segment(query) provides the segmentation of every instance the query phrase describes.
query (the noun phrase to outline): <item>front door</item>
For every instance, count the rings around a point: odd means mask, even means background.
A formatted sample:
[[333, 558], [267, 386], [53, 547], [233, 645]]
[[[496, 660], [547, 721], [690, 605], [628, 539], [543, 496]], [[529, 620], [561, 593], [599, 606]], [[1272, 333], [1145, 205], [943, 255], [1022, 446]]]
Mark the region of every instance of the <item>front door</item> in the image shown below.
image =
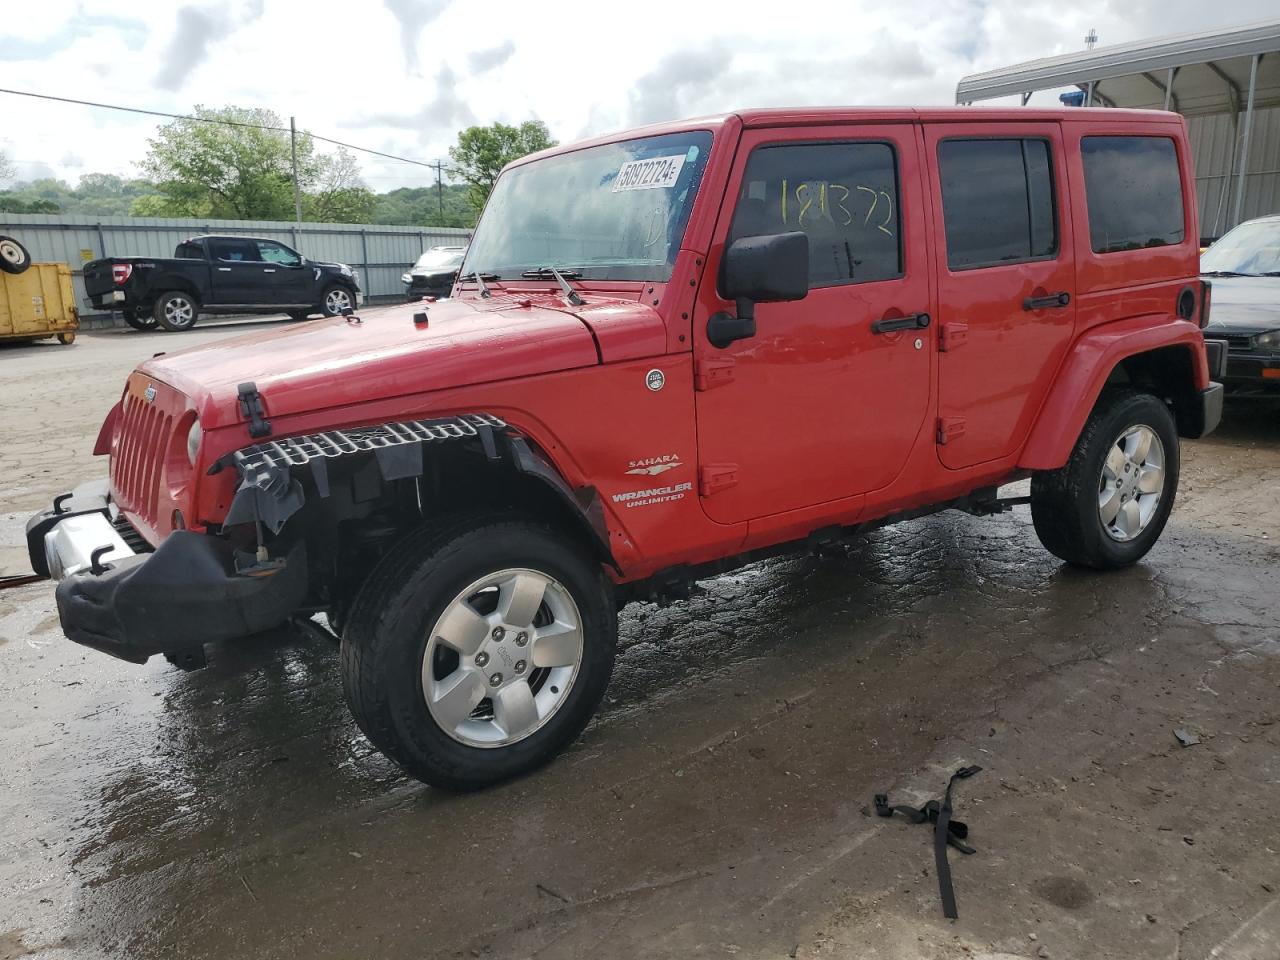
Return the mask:
[[[693, 320], [700, 491], [705, 511], [716, 522], [732, 523], [833, 501], [885, 487], [899, 475], [931, 412], [930, 371], [933, 335], [926, 243], [923, 181], [919, 168], [916, 128], [909, 123], [745, 131], [730, 180], [726, 202], [733, 215], [722, 216]], [[735, 308], [713, 288], [723, 250], [734, 238], [790, 232], [806, 232], [810, 248], [810, 290], [802, 301], [756, 305], [757, 334], [717, 350], [705, 332], [710, 314]]]
[[1075, 322], [1075, 282], [1065, 160], [1057, 123], [1001, 123], [986, 130], [981, 122], [926, 125], [925, 146], [936, 165], [932, 183], [936, 219], [934, 248], [938, 278], [939, 385], [938, 418], [939, 459], [947, 468], [958, 469], [1013, 455], [1026, 438], [1070, 342]]
[[258, 240], [256, 244], [263, 263], [263, 283], [261, 294], [264, 298], [261, 302], [282, 305], [295, 305], [312, 303], [316, 298], [312, 292], [313, 283], [310, 270], [304, 266], [302, 258], [298, 253], [278, 242], [269, 240]]

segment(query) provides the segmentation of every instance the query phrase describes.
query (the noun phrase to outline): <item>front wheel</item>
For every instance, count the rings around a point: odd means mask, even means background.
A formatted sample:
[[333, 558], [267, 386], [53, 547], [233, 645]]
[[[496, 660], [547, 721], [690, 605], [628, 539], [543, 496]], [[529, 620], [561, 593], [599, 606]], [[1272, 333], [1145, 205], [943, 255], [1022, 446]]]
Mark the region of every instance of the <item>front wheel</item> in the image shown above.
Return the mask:
[[1150, 550], [1162, 532], [1174, 504], [1179, 474], [1179, 448], [1175, 423], [1169, 408], [1155, 395], [1128, 388], [1116, 388], [1105, 391], [1087, 421], [1066, 466], [1033, 476], [1031, 490], [1031, 509], [1035, 529], [1043, 545], [1058, 557], [1074, 565], [1098, 569], [1115, 569], [1138, 561]]
[[547, 761], [581, 732], [601, 700], [611, 674], [618, 626], [611, 588], [598, 563], [572, 539], [533, 519], [510, 516], [475, 519], [445, 530], [413, 536], [383, 558], [363, 586], [345, 624], [342, 645], [344, 692], [355, 718], [371, 742], [413, 776], [432, 785], [457, 790], [474, 790], [527, 772]]
[[183, 292], [175, 291], [163, 294], [157, 301], [154, 310], [154, 318], [161, 327], [170, 332], [181, 332], [193, 328], [198, 318], [198, 306], [191, 296]]
[[355, 300], [350, 290], [344, 286], [336, 284], [327, 288], [322, 295], [320, 308], [326, 317], [340, 316], [355, 307]]

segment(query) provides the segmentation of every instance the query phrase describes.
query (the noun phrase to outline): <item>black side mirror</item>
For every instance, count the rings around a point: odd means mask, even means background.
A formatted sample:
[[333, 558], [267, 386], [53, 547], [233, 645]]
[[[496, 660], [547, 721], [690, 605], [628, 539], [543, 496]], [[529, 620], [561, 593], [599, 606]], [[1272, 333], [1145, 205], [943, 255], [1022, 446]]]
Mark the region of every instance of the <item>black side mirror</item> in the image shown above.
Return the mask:
[[723, 348], [737, 340], [752, 337], [756, 332], [754, 309], [756, 303], [800, 300], [808, 295], [809, 248], [807, 235], [802, 232], [785, 233], [741, 238], [730, 245], [723, 259], [721, 289], [725, 296], [736, 301], [736, 316], [721, 312], [709, 317], [707, 331], [709, 341], [718, 348]]

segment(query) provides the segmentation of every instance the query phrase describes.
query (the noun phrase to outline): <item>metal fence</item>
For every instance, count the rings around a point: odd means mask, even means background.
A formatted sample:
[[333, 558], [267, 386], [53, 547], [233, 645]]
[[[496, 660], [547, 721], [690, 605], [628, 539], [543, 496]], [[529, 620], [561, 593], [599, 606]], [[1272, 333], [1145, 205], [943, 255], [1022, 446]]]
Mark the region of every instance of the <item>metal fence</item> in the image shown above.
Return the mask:
[[[1202, 236], [1215, 237], [1229, 229], [1232, 221], [1230, 215], [1238, 183], [1239, 153], [1242, 147], [1239, 117], [1232, 113], [1187, 118], [1189, 136], [1194, 156]], [[1243, 202], [1238, 219], [1242, 221], [1280, 211], [1280, 107], [1255, 109], [1253, 118]]]
[[404, 290], [400, 277], [427, 248], [439, 245], [463, 245], [470, 239], [469, 229], [402, 226], [204, 219], [180, 219], [129, 217], [96, 217], [0, 213], [0, 234], [16, 236], [30, 251], [34, 261], [65, 262], [72, 267], [77, 300], [84, 310], [84, 290], [81, 269], [83, 263], [106, 256], [171, 257], [177, 244], [194, 235], [211, 234], [247, 235], [279, 240], [313, 260], [344, 263], [359, 271], [362, 290], [371, 299], [399, 297]]

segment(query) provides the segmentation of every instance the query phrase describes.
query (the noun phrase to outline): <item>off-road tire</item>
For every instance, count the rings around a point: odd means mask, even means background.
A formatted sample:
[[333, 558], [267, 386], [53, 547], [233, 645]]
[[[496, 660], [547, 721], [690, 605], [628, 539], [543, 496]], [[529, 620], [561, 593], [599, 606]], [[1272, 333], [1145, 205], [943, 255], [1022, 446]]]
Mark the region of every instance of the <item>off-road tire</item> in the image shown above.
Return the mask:
[[30, 267], [32, 260], [29, 252], [25, 246], [15, 239], [8, 236], [0, 236], [0, 270], [12, 274], [20, 274], [24, 272]]
[[[413, 777], [435, 786], [459, 792], [479, 789], [528, 772], [544, 763], [580, 734], [598, 706], [611, 676], [617, 635], [616, 607], [611, 586], [598, 563], [576, 540], [533, 518], [511, 513], [490, 513], [463, 518], [444, 527], [426, 528], [402, 541], [382, 558], [365, 581], [343, 625], [341, 660], [344, 691], [350, 710], [369, 740]], [[495, 571], [517, 567], [531, 569], [551, 576], [570, 592], [582, 618], [583, 654], [572, 688], [555, 713], [536, 731], [511, 745], [493, 748], [471, 747], [455, 739], [435, 722], [426, 704], [421, 675], [428, 634], [447, 605], [470, 584]]]
[[350, 288], [343, 284], [334, 283], [326, 287], [322, 294], [317, 310], [327, 317], [343, 315], [341, 310], [332, 308], [330, 301], [331, 295], [340, 292], [346, 294], [349, 302], [349, 308], [354, 310], [356, 306], [356, 297]]
[[[1167, 405], [1156, 396], [1132, 387], [1106, 388], [1089, 416], [1067, 463], [1060, 469], [1034, 474], [1031, 486], [1031, 510], [1035, 531], [1046, 549], [1069, 564], [1098, 570], [1115, 569], [1134, 564], [1150, 550], [1162, 532], [1174, 504], [1179, 474], [1179, 449], [1175, 421]], [[1107, 532], [1099, 515], [1099, 487], [1104, 461], [1119, 437], [1131, 426], [1144, 425], [1153, 429], [1164, 449], [1164, 488], [1155, 511], [1141, 532], [1126, 542], [1113, 539]]]
[[125, 310], [121, 312], [127, 325], [136, 330], [144, 332], [154, 331], [158, 327], [158, 323], [153, 315], [144, 314], [133, 310]]
[[[192, 329], [198, 320], [199, 308], [195, 298], [185, 292], [171, 291], [163, 294], [158, 298], [153, 311], [154, 318], [161, 328], [171, 332], [182, 332]], [[188, 305], [190, 311], [182, 311], [179, 305], [184, 302]], [[176, 313], [186, 313], [185, 317], [180, 320]], [[171, 311], [171, 306], [176, 309]]]

